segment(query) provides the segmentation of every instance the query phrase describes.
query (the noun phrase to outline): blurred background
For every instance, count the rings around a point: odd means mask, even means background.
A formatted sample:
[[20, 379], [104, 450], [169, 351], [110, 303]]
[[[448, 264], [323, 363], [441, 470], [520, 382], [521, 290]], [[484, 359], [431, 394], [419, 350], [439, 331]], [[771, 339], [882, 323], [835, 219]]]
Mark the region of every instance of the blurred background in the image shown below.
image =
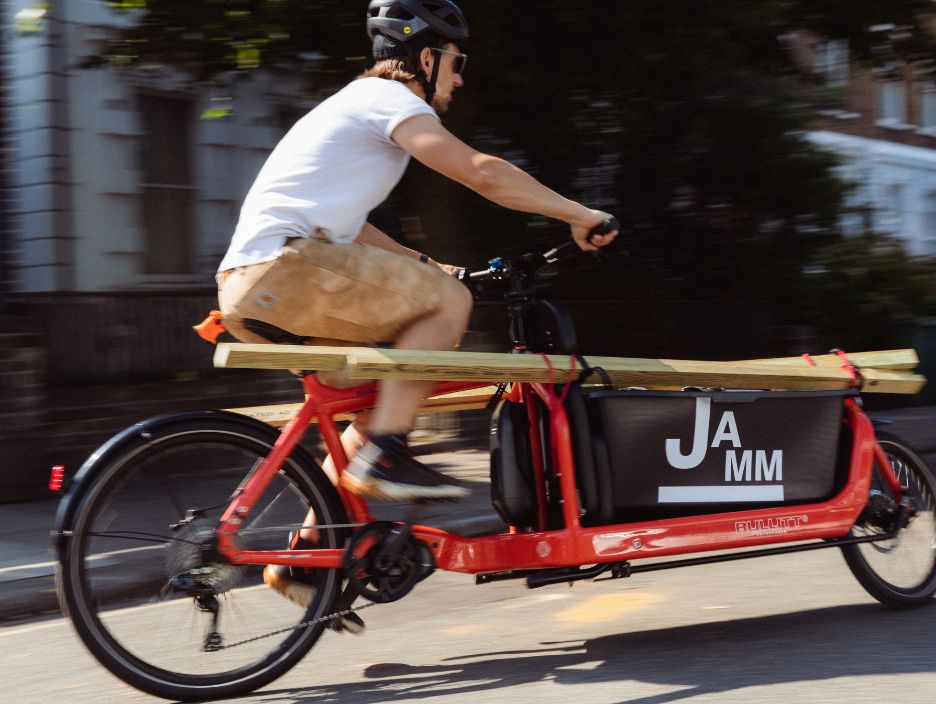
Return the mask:
[[[916, 347], [924, 374], [936, 378], [936, 6], [927, 0], [659, 0], [653, 2], [459, 0], [473, 33], [465, 82], [444, 122], [471, 145], [516, 163], [559, 192], [617, 215], [624, 227], [613, 252], [600, 264], [584, 260], [557, 273], [553, 296], [572, 309], [584, 354], [725, 360], [846, 350]], [[296, 120], [370, 64], [362, 0], [0, 0], [0, 501], [29, 497], [44, 484], [50, 464], [64, 462], [72, 472], [95, 446], [132, 421], [162, 412], [300, 400], [299, 385], [284, 373], [213, 370], [212, 349], [190, 330], [217, 304], [213, 275], [231, 237], [242, 199], [270, 150]], [[371, 216], [380, 228], [437, 260], [478, 268], [491, 257], [551, 246], [568, 236], [561, 224], [499, 208], [414, 163], [390, 199]], [[483, 304], [477, 308], [465, 347], [499, 351], [507, 343], [502, 312]], [[868, 400], [880, 406], [936, 406], [936, 383], [919, 396]]]

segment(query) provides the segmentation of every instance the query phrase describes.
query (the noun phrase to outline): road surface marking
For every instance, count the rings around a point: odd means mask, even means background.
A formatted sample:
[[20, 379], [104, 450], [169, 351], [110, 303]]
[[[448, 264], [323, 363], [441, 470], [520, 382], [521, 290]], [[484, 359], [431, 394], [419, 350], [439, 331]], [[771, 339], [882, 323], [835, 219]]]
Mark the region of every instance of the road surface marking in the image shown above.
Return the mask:
[[623, 615], [637, 611], [654, 605], [663, 601], [663, 597], [657, 594], [646, 592], [633, 592], [621, 594], [609, 594], [593, 597], [557, 613], [552, 617], [559, 622], [589, 623], [597, 623], [611, 621]]
[[488, 629], [490, 627], [485, 624], [465, 624], [463, 625], [455, 626], [443, 629], [441, 632], [445, 634], [455, 635], [472, 634]]

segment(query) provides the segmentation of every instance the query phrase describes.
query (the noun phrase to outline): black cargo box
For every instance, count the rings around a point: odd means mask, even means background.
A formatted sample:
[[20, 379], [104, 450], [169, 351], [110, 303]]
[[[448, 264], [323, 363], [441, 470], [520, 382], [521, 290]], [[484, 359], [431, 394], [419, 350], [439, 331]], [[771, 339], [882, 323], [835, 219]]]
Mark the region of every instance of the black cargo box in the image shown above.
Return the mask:
[[853, 391], [640, 391], [624, 390], [591, 393], [587, 400], [595, 462], [599, 473], [610, 477], [613, 511], [618, 520], [740, 510], [751, 508], [823, 501], [836, 494], [844, 481], [841, 439], [844, 397], [855, 395]]

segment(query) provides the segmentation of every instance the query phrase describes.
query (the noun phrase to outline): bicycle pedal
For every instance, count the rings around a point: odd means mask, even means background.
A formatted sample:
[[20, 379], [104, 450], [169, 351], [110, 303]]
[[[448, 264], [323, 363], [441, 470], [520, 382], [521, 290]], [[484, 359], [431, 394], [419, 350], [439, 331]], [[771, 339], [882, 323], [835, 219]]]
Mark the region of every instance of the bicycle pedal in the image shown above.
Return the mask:
[[341, 633], [349, 633], [355, 635], [361, 635], [366, 629], [366, 625], [363, 619], [353, 612], [340, 616], [334, 617], [328, 622], [327, 626], [330, 630]]

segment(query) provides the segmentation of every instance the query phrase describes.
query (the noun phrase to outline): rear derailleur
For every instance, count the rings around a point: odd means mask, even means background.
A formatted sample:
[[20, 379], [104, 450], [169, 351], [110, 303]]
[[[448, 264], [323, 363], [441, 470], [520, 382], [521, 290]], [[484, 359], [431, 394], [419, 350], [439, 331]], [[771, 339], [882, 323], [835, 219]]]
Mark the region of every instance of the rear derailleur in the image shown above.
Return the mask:
[[169, 527], [176, 533], [167, 553], [166, 570], [170, 576], [163, 590], [163, 594], [178, 593], [192, 597], [199, 609], [210, 615], [211, 620], [206, 632], [203, 648], [204, 652], [214, 652], [223, 649], [223, 640], [218, 628], [220, 609], [218, 596], [226, 593], [239, 583], [243, 574], [243, 568], [229, 564], [216, 550], [216, 536], [217, 522], [203, 517], [198, 510], [186, 512], [186, 518]]

